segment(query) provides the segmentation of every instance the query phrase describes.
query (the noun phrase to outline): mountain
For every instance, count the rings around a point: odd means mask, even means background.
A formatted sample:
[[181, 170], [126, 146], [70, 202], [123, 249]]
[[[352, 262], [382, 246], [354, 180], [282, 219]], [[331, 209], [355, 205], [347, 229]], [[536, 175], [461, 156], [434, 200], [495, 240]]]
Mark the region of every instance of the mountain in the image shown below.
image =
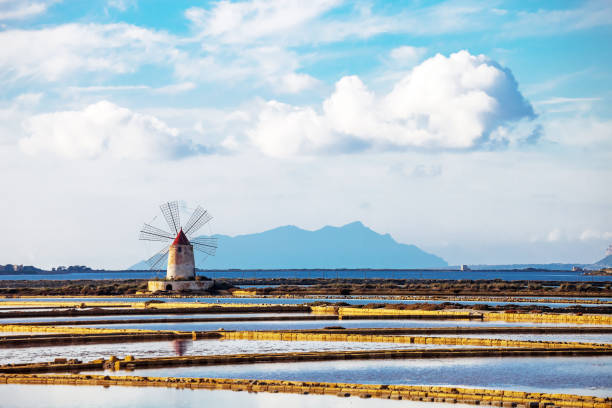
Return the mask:
[[[354, 222], [341, 227], [327, 226], [315, 231], [307, 231], [294, 226], [285, 226], [259, 233], [234, 236], [216, 235], [219, 246], [215, 257], [209, 257], [203, 262], [203, 258], [196, 250], [196, 266], [202, 269], [286, 269], [347, 268], [351, 269], [366, 268], [435, 268], [448, 266], [447, 262], [441, 258], [423, 251], [415, 246], [398, 243], [388, 234], [380, 234], [366, 227], [360, 222]], [[145, 262], [140, 262], [129, 269], [147, 269]]]
[[589, 268], [601, 268], [612, 267], [612, 254], [610, 254], [605, 257], [597, 262], [589, 266]]

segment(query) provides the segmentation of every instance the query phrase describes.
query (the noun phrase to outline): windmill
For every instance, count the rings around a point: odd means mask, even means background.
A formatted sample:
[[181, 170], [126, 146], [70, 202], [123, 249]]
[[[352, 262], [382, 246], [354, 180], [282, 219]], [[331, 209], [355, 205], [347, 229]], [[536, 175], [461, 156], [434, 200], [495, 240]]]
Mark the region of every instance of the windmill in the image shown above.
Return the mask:
[[217, 237], [193, 237], [197, 232], [213, 218], [203, 207], [199, 206], [192, 212], [184, 226], [182, 226], [178, 201], [171, 201], [160, 205], [161, 212], [168, 225], [170, 232], [147, 223], [144, 224], [140, 231], [139, 239], [146, 241], [163, 242], [165, 246], [146, 261], [151, 270], [159, 270], [167, 259], [167, 280], [195, 280], [195, 273], [194, 249], [207, 255], [214, 255], [217, 247]]

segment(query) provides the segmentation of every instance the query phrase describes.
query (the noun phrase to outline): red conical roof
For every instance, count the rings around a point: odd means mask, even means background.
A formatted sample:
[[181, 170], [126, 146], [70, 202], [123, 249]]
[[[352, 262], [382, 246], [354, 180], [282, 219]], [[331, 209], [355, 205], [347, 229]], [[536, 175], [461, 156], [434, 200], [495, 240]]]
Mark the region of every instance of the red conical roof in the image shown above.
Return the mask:
[[183, 231], [182, 228], [181, 228], [179, 232], [173, 242], [172, 245], [190, 245], [190, 243]]

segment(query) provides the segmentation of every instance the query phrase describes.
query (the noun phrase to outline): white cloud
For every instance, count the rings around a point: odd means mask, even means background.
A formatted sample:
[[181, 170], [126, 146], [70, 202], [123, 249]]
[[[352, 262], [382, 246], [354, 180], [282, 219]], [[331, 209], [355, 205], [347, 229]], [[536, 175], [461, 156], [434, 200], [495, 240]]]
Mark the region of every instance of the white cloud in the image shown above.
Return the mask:
[[145, 85], [122, 85], [116, 86], [112, 85], [79, 87], [75, 86], [68, 87], [68, 90], [73, 92], [90, 93], [121, 92], [146, 91], [161, 94], [175, 94], [189, 91], [196, 88], [196, 84], [192, 82], [182, 82], [155, 88]]
[[546, 241], [551, 242], [557, 242], [561, 240], [565, 237], [564, 232], [557, 228], [552, 230], [548, 233], [546, 237]]
[[146, 63], [167, 63], [176, 53], [170, 45], [173, 40], [167, 35], [131, 25], [122, 23], [105, 25], [95, 24], [69, 24], [37, 30], [8, 30], [0, 32], [0, 74], [4, 79], [36, 78], [51, 81], [55, 81], [76, 73], [103, 72], [117, 74], [134, 72]]
[[291, 72], [283, 76], [282, 79], [281, 84], [278, 88], [279, 92], [292, 93], [298, 93], [305, 90], [309, 89], [315, 86], [319, 81], [307, 74]]
[[256, 127], [248, 133], [252, 143], [269, 156], [289, 156], [304, 152], [312, 152], [328, 144], [331, 136], [326, 121], [311, 108], [295, 107], [275, 101], [270, 101], [264, 106], [259, 115]]
[[39, 104], [43, 96], [43, 93], [26, 93], [24, 94], [18, 95], [15, 99], [14, 103], [18, 106], [25, 108], [30, 108], [35, 106]]
[[581, 241], [609, 239], [612, 239], [612, 232], [594, 230], [592, 229], [586, 229], [580, 234], [579, 238]]
[[582, 232], [574, 227], [569, 230], [565, 230], [560, 228], [555, 228], [544, 235], [533, 235], [530, 242], [542, 242], [557, 243], [561, 242], [572, 243], [577, 243], [581, 241], [587, 243], [590, 241], [607, 240], [612, 239], [612, 232], [588, 228], [583, 230]]
[[106, 156], [119, 159], [178, 158], [198, 153], [203, 149], [180, 137], [177, 130], [172, 128], [153, 116], [136, 113], [106, 101], [101, 101], [80, 111], [65, 111], [35, 115], [25, 121], [24, 126], [28, 136], [20, 140], [19, 145], [24, 152], [33, 155], [51, 153], [65, 158], [76, 159], [88, 159]]
[[[337, 82], [335, 90], [323, 103], [322, 115], [309, 108], [294, 107], [273, 102], [267, 106], [251, 136], [253, 142], [268, 154], [281, 155], [336, 149], [341, 145], [346, 149], [352, 149], [359, 145], [382, 149], [391, 149], [417, 147], [439, 149], [469, 149], [487, 145], [514, 142], [516, 137], [509, 128], [522, 119], [528, 119], [534, 116], [531, 106], [518, 91], [517, 84], [510, 72], [482, 55], [474, 56], [463, 50], [448, 57], [437, 55], [418, 65], [396, 84], [390, 93], [380, 96], [369, 90], [357, 76], [344, 77]], [[316, 129], [322, 133], [320, 137], [312, 136]], [[347, 144], [347, 138], [355, 142]], [[268, 112], [272, 106], [274, 114]], [[529, 137], [528, 131], [523, 137]]]
[[[366, 38], [385, 33], [406, 33], [416, 35], [424, 35], [466, 31], [476, 31], [483, 28], [483, 21], [490, 22], [500, 14], [486, 6], [473, 4], [467, 5], [452, 1], [424, 7], [409, 7], [407, 10], [390, 14], [375, 13], [369, 5], [361, 3], [351, 3], [344, 0], [315, 0], [307, 2], [296, 0], [251, 0], [237, 2], [223, 1], [215, 2], [209, 9], [194, 7], [187, 10], [185, 15], [199, 32], [199, 37], [225, 44], [260, 44], [273, 41], [277, 44], [293, 45], [302, 44], [315, 44], [341, 41], [347, 38]], [[343, 6], [342, 17], [327, 18], [326, 14]]]
[[442, 173], [442, 165], [429, 165], [429, 166], [420, 164], [414, 167], [414, 168], [411, 174], [412, 176], [422, 178], [427, 178], [440, 176]]
[[311, 21], [325, 12], [339, 5], [342, 0], [313, 0], [306, 2], [295, 0], [258, 0], [237, 2], [221, 1], [215, 3], [211, 10], [207, 10], [200, 8], [189, 8], [184, 15], [202, 30], [201, 36], [212, 37], [222, 43], [234, 43], [238, 44], [253, 43], [263, 38], [274, 38], [277, 42], [280, 36], [291, 35], [293, 31]]
[[0, 2], [0, 21], [7, 20], [17, 20], [29, 18], [44, 13], [50, 5], [58, 1], [58, 0], [29, 1], [25, 0], [4, 0]]
[[427, 49], [423, 47], [401, 46], [391, 50], [390, 55], [391, 59], [396, 63], [402, 66], [406, 66], [410, 67], [417, 64], [421, 60], [425, 54]]
[[571, 147], [576, 147], [587, 148], [595, 150], [605, 147], [612, 147], [612, 120], [599, 118], [592, 116], [572, 116], [566, 117], [556, 118], [543, 121], [543, 132], [547, 140], [563, 145]]
[[108, 0], [107, 5], [112, 8], [118, 9], [120, 11], [125, 11], [129, 8], [136, 8], [137, 6], [137, 0]]
[[37, 108], [44, 95], [41, 93], [26, 93], [16, 96], [12, 101], [4, 103], [0, 102], [0, 147], [14, 145], [19, 138], [23, 135], [23, 130], [21, 126], [22, 122], [30, 116], [33, 109]]
[[185, 80], [205, 82], [218, 81], [233, 81], [233, 83], [250, 80], [250, 86], [267, 86], [279, 93], [297, 93], [309, 89], [318, 84], [317, 80], [309, 75], [295, 72], [300, 66], [298, 54], [278, 46], [260, 46], [256, 47], [234, 48], [228, 47], [212, 50], [203, 56], [196, 56], [186, 53], [181, 53], [176, 57], [175, 69], [178, 77]]
[[196, 84], [192, 82], [181, 82], [183, 83], [178, 83], [152, 89], [155, 93], [166, 94], [175, 94], [185, 92], [192, 90], [196, 88]]
[[587, 102], [593, 102], [602, 100], [598, 97], [577, 97], [573, 98], [563, 97], [555, 97], [536, 102], [535, 104], [548, 105], [569, 104], [573, 104]]
[[539, 111], [548, 114], [561, 113], [565, 114], [570, 113], [574, 116], [579, 113], [583, 114], [592, 111], [594, 105], [602, 100], [602, 98], [596, 97], [576, 97], [572, 98], [564, 97], [554, 97], [534, 102]]
[[541, 9], [534, 12], [527, 12], [519, 11], [514, 17], [514, 19], [503, 25], [500, 29], [508, 36], [515, 37], [549, 35], [587, 29], [600, 26], [607, 26], [612, 24], [612, 3], [608, 0], [588, 0], [590, 1], [579, 2], [580, 6], [572, 9], [562, 9], [552, 10]]

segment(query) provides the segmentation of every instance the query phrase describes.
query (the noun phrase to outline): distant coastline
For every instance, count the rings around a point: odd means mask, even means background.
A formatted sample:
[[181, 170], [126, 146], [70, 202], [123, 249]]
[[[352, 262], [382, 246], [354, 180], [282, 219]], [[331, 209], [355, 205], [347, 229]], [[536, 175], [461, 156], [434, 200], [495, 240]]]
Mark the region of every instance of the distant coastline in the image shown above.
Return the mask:
[[[206, 269], [196, 269], [199, 273], [216, 272], [263, 272], [268, 271], [291, 272], [326, 271], [326, 272], [361, 271], [383, 272], [388, 271], [415, 272], [446, 272], [453, 273], [462, 271], [458, 267], [436, 268], [252, 268]], [[0, 275], [37, 275], [87, 273], [148, 273], [152, 272], [151, 270], [115, 269], [91, 269], [89, 268], [81, 270], [75, 269], [45, 270], [36, 268], [35, 270], [30, 269], [18, 270], [0, 270]], [[482, 265], [472, 268], [471, 272], [535, 272], [572, 272], [571, 268], [576, 264], [563, 265], [566, 267], [562, 269], [555, 264], [555, 267], [529, 267], [519, 268], [512, 265], [505, 266], [501, 265], [490, 266]], [[603, 271], [591, 271], [586, 274], [593, 275]], [[607, 271], [604, 275], [612, 273]]]
[[612, 268], [603, 268], [603, 269], [591, 271], [586, 272], [585, 275], [594, 276], [612, 276]]

